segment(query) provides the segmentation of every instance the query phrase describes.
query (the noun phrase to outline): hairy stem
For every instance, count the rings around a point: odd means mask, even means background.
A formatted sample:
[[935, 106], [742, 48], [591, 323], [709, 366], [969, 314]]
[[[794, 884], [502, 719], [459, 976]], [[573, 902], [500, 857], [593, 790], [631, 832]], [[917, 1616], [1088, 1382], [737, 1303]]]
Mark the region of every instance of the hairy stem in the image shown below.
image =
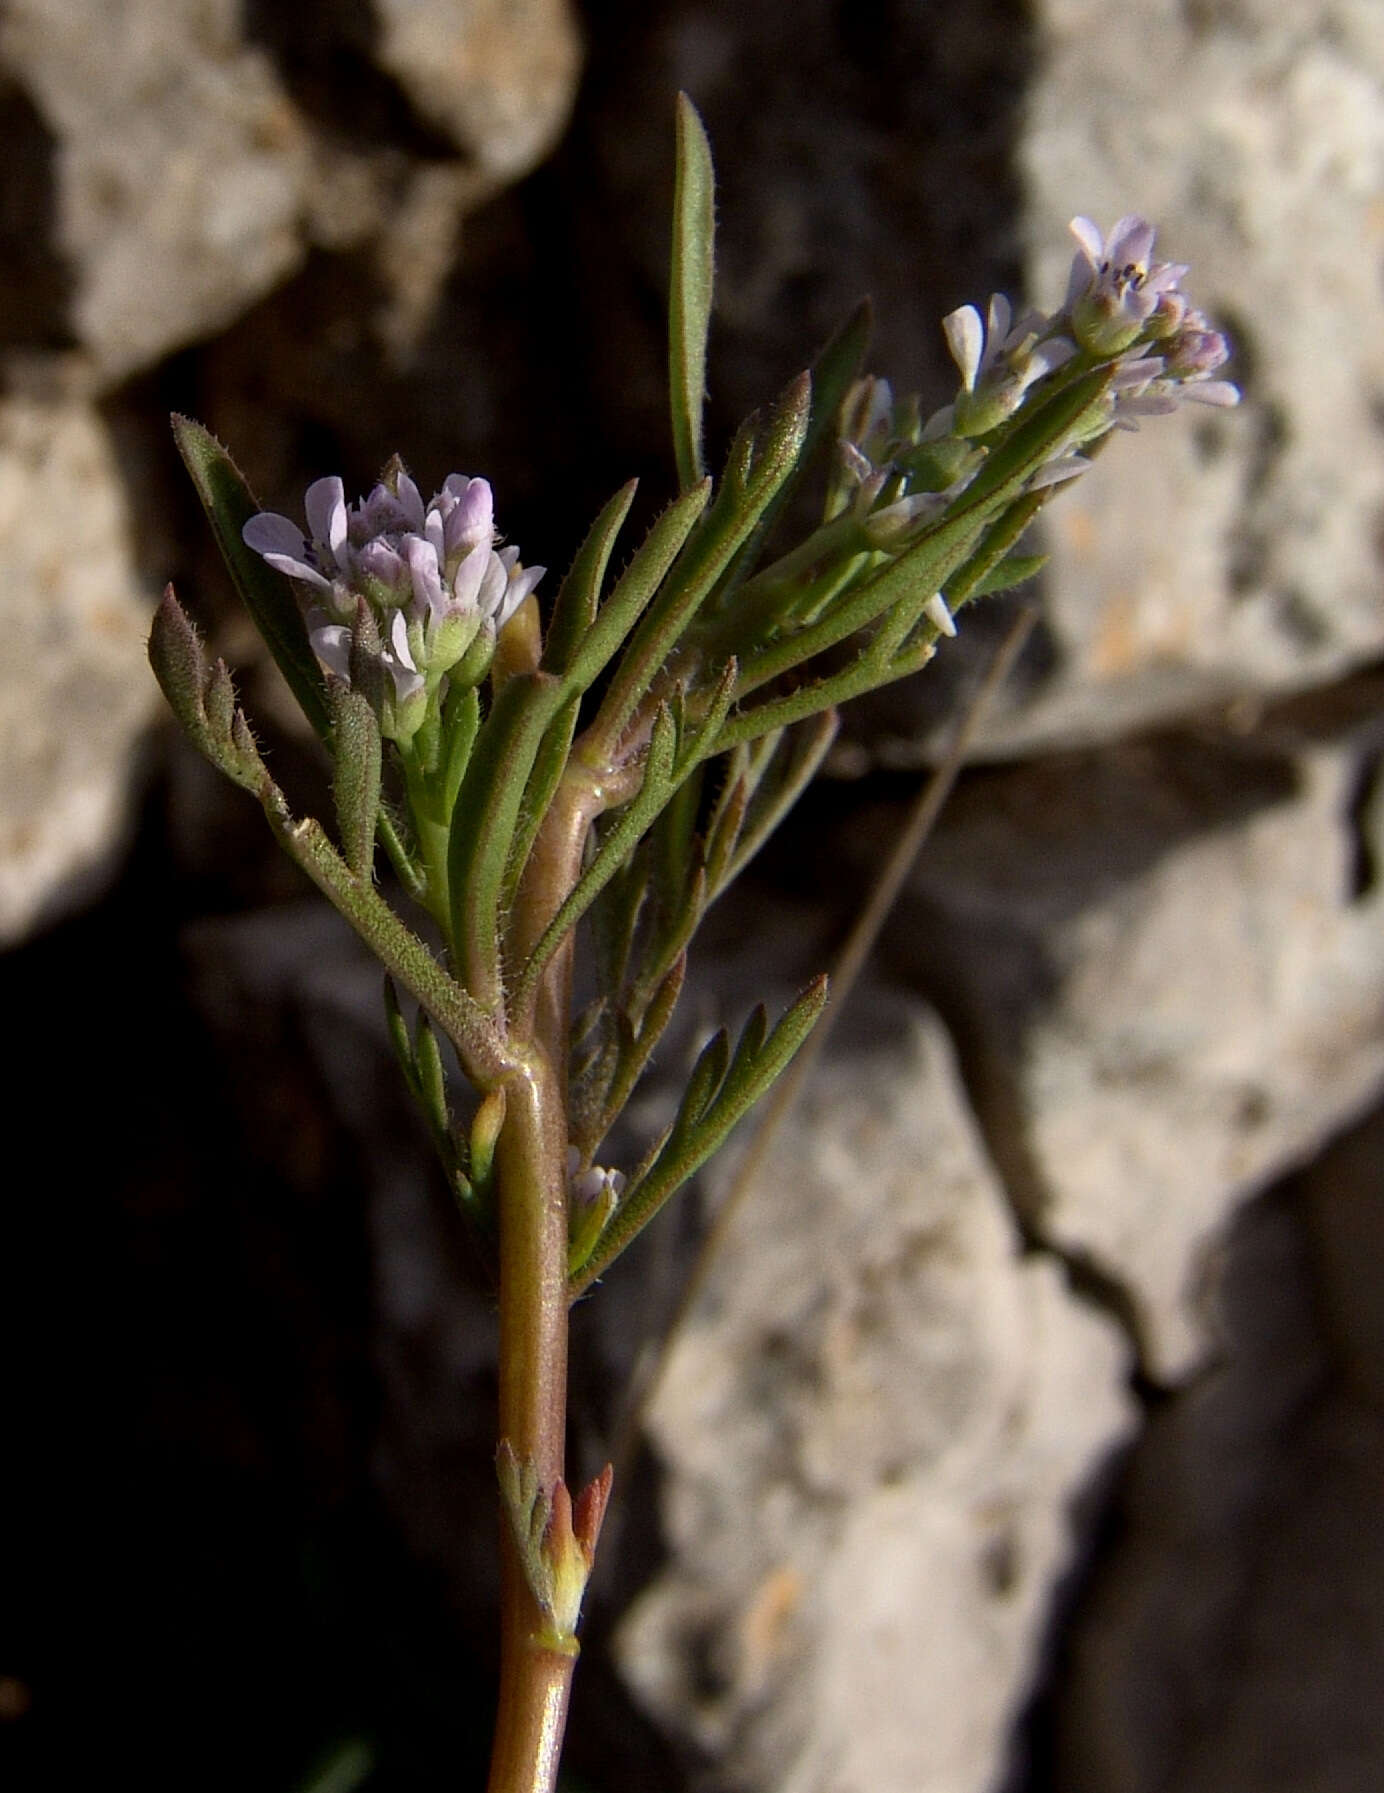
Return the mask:
[[[550, 1490], [562, 1478], [565, 1435], [567, 1344], [566, 1124], [559, 1078], [544, 1054], [535, 1052], [525, 1073], [508, 1082], [506, 1114], [497, 1149], [500, 1238], [500, 1325], [499, 1432], [521, 1463], [531, 1464], [541, 1485]], [[508, 1523], [502, 1531], [501, 1683], [489, 1787], [490, 1793], [553, 1793], [574, 1658], [548, 1647], [549, 1620], [526, 1576]]]
[[[500, 1267], [499, 1434], [520, 1464], [531, 1465], [541, 1488], [550, 1493], [564, 1475], [568, 1293], [566, 1060], [571, 968], [569, 941], [546, 968], [527, 1013], [510, 1016], [510, 1026], [529, 1041], [523, 1071], [508, 1081], [505, 1119], [497, 1148]], [[550, 1793], [555, 1788], [575, 1653], [552, 1648], [552, 1625], [527, 1578], [509, 1524], [503, 1532], [501, 1674], [489, 1793]], [[602, 800], [588, 780], [565, 779], [539, 833], [510, 918], [509, 960], [521, 964], [580, 874], [587, 829]]]

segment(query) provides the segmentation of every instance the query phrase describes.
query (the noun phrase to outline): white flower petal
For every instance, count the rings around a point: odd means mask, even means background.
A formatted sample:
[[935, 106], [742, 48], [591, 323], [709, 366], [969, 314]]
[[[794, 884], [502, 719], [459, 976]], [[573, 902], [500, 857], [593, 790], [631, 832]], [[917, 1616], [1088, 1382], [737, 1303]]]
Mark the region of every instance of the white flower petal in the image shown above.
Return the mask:
[[1069, 230], [1080, 246], [1084, 258], [1092, 269], [1099, 269], [1105, 254], [1105, 241], [1099, 229], [1091, 219], [1079, 215], [1070, 221]]
[[313, 543], [328, 547], [335, 560], [347, 541], [348, 518], [343, 482], [339, 476], [327, 476], [310, 484], [305, 495], [305, 511]]
[[275, 553], [263, 553], [266, 563], [290, 578], [304, 582], [326, 591], [331, 591], [331, 582], [316, 569], [304, 562], [291, 556]]
[[957, 309], [943, 318], [943, 328], [951, 354], [962, 376], [964, 386], [967, 391], [973, 391], [984, 344], [984, 331], [980, 315], [974, 306], [967, 305]]

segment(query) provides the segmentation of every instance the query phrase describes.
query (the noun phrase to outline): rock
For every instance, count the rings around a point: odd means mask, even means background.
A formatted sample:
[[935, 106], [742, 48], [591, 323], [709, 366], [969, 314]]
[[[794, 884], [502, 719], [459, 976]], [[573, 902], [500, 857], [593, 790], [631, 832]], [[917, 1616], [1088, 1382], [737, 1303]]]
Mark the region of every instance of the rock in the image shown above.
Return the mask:
[[1368, 1793], [1380, 1783], [1384, 1736], [1377, 1690], [1384, 1672], [1384, 1535], [1378, 1523], [1378, 1490], [1384, 1474], [1384, 1422], [1378, 1402], [1384, 1249], [1379, 1193], [1384, 1156], [1384, 1118], [1378, 1111], [1305, 1174], [1243, 1211], [1225, 1237], [1219, 1280], [1220, 1362], [1158, 1413], [1131, 1460], [1117, 1544], [1074, 1617], [1065, 1690], [1059, 1700], [1057, 1784], [1073, 1793], [1248, 1793]]
[[1123, 1341], [1107, 1319], [1073, 1299], [1052, 1259], [1023, 1257], [1003, 1200], [960, 1100], [945, 1034], [926, 1011], [870, 991], [856, 1010], [870, 1018], [818, 1075], [815, 1092], [776, 1145], [761, 1188], [739, 1215], [706, 1293], [678, 1343], [651, 1415], [671, 1560], [625, 1621], [618, 1647], [629, 1682], [662, 1722], [718, 1756], [718, 1773], [734, 1785], [839, 1793], [983, 1793], [1004, 1765], [1009, 1724], [1026, 1694], [1051, 1584], [1073, 1558], [1070, 1503], [1128, 1427]]
[[[1282, 707], [1251, 734], [1153, 738], [985, 775], [962, 790], [923, 857], [891, 936], [895, 957], [943, 1007], [959, 1038], [970, 1091], [997, 1162], [1033, 1236], [1054, 1245], [1125, 1291], [1148, 1371], [1160, 1379], [1182, 1377], [1205, 1348], [1197, 1295], [1200, 1272], [1227, 1218], [1246, 1197], [1316, 1151], [1384, 1083], [1384, 893], [1375, 874], [1384, 840], [1379, 802], [1365, 800], [1384, 736], [1380, 681], [1364, 678], [1330, 696]], [[877, 817], [859, 823], [861, 859], [876, 851]]]
[[127, 506], [110, 438], [96, 410], [78, 399], [13, 396], [0, 400], [0, 605], [6, 649], [0, 667], [0, 861], [0, 939], [8, 943], [91, 897], [112, 869], [112, 860], [124, 843], [141, 736], [161, 702], [144, 656], [152, 599], [136, 572]]
[[1056, 737], [1105, 736], [1236, 693], [1278, 693], [1324, 682], [1376, 657], [1384, 646], [1377, 519], [1384, 490], [1378, 411], [1384, 390], [1384, 339], [1365, 321], [1377, 315], [1384, 157], [1384, 49], [1372, 0], [1260, 0], [1192, 7], [1156, 0], [1112, 9], [1095, 0], [1046, 0], [1036, 15], [1040, 44], [1021, 149], [1032, 291], [1040, 301], [1062, 290], [1067, 219], [1086, 212], [1107, 228], [1121, 214], [1138, 210], [1161, 224], [1158, 253], [1192, 265], [1191, 293], [1231, 334], [1246, 402], [1238, 415], [1196, 411], [1143, 425], [1144, 441], [1120, 445], [1048, 513], [1047, 615], [1062, 669], [1043, 694], [991, 740], [1007, 749]]
[[298, 218], [310, 160], [307, 132], [263, 52], [241, 41], [234, 1], [144, 0], [122, 7], [115, 31], [102, 7], [21, 0], [7, 10], [0, 51], [15, 80], [31, 95], [54, 140], [54, 216], [32, 220], [32, 229], [54, 233], [73, 283], [69, 327], [108, 384], [230, 321], [300, 261], [304, 246]]
[[376, 0], [380, 31], [377, 59], [406, 92], [420, 113], [464, 151], [470, 163], [498, 186], [525, 175], [551, 150], [566, 123], [582, 56], [576, 22], [565, 0], [487, 0], [459, 8], [449, 0]]
[[31, 106], [52, 167], [47, 189], [31, 180], [20, 236], [52, 241], [67, 275], [67, 332], [88, 353], [96, 380], [106, 387], [223, 328], [303, 264], [311, 248], [377, 247], [387, 342], [395, 347], [426, 308], [453, 260], [460, 214], [527, 170], [550, 148], [566, 117], [579, 62], [575, 25], [563, 0], [534, 7], [384, 6], [377, 45], [353, 8], [245, 9], [229, 0], [130, 0], [112, 32], [100, 7], [16, 0], [0, 32], [0, 57], [20, 98]]

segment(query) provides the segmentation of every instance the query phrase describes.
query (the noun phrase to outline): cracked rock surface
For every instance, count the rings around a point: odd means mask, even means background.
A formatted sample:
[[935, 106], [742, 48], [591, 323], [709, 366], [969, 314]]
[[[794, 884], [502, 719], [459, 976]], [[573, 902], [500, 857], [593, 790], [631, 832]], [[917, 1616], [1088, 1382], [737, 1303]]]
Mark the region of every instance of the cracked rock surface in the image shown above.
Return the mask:
[[965, 1107], [944, 1030], [926, 1009], [867, 990], [856, 1024], [832, 1056], [738, 1217], [699, 1307], [681, 1334], [649, 1419], [666, 1482], [664, 1506], [671, 1562], [623, 1623], [618, 1648], [628, 1677], [654, 1711], [714, 1756], [732, 1781], [785, 1788], [984, 1788], [1002, 1768], [1006, 1735], [1034, 1671], [1049, 1590], [1073, 1559], [1069, 1510], [1131, 1426], [1125, 1341], [1106, 1315], [1072, 1300], [1054, 1259], [1027, 1255]]
[[[1048, 511], [1042, 620], [821, 1068], [677, 1349], [604, 1551], [587, 1621], [569, 1761], [595, 1793], [1362, 1793], [1384, 1784], [1378, 1535], [1384, 943], [1381, 221], [1384, 217], [1384, 42], [1376, 0], [969, 0], [941, 9], [766, 0], [307, 0], [11, 0], [0, 23], [6, 281], [0, 294], [0, 927], [15, 1139], [39, 1144], [45, 1182], [12, 1202], [12, 1476], [17, 1667], [0, 1663], [0, 1749], [17, 1744], [16, 1788], [107, 1776], [112, 1753], [140, 1760], [147, 1787], [299, 1787], [338, 1751], [392, 1788], [482, 1784], [493, 1642], [492, 1314], [383, 1046], [375, 971], [269, 844], [257, 812], [165, 732], [142, 657], [148, 613], [169, 577], [238, 681], [296, 804], [326, 814], [325, 779], [229, 592], [168, 441], [168, 411], [193, 411], [231, 445], [265, 504], [296, 513], [307, 481], [336, 470], [359, 492], [398, 449], [428, 490], [453, 469], [491, 477], [505, 533], [558, 574], [598, 507], [635, 472], [646, 517], [669, 490], [662, 312], [674, 90], [693, 93], [718, 154], [720, 282], [707, 406], [712, 446], [801, 367], [864, 291], [876, 296], [876, 366], [932, 407], [954, 377], [937, 319], [997, 288], [1052, 303], [1064, 285], [1068, 218], [1146, 211], [1238, 347], [1239, 412], [1149, 420]], [[827, 778], [707, 929], [683, 1000], [687, 1040], [827, 965], [954, 713], [1013, 613], [1009, 599], [975, 607], [925, 677], [854, 708]], [[611, 1449], [628, 1376], [674, 1307], [717, 1180], [684, 1201], [576, 1314], [571, 1457], [585, 1478]], [[670, 1041], [615, 1162], [642, 1152], [682, 1060]]]

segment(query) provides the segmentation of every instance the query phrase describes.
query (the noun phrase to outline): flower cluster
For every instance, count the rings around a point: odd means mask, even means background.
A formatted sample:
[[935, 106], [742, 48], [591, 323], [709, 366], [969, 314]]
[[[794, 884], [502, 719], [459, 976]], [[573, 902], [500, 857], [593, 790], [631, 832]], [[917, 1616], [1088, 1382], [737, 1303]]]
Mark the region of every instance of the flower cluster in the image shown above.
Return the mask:
[[828, 504], [828, 518], [849, 510], [860, 523], [870, 547], [893, 552], [906, 545], [960, 497], [987, 459], [990, 438], [1030, 402], [1042, 402], [1059, 380], [1110, 367], [1109, 388], [1096, 416], [1054, 441], [1051, 454], [1030, 475], [1028, 491], [1076, 477], [1089, 466], [1088, 450], [1113, 428], [1135, 428], [1140, 417], [1173, 411], [1183, 400], [1224, 407], [1239, 403], [1237, 387], [1215, 376], [1230, 354], [1226, 340], [1189, 301], [1179, 286], [1187, 266], [1152, 260], [1155, 228], [1139, 216], [1128, 216], [1104, 236], [1090, 219], [1077, 217], [1070, 226], [1078, 245], [1063, 305], [1051, 315], [1029, 310], [1016, 318], [1006, 297], [993, 294], [984, 320], [976, 306], [963, 306], [943, 319], [943, 331], [962, 381], [954, 400], [925, 419], [915, 399], [896, 405], [887, 382], [873, 378], [858, 382], [843, 407], [839, 467]]
[[452, 474], [426, 506], [415, 483], [396, 459], [364, 500], [348, 506], [340, 477], [319, 478], [306, 492], [307, 537], [289, 518], [265, 511], [248, 519], [242, 532], [247, 545], [298, 585], [312, 648], [326, 671], [349, 684], [363, 653], [388, 676], [380, 681], [381, 726], [385, 735], [404, 743], [416, 732], [444, 678], [471, 685], [485, 674], [497, 635], [542, 577], [544, 567], [520, 568], [518, 548], [496, 549], [492, 490], [487, 480]]

